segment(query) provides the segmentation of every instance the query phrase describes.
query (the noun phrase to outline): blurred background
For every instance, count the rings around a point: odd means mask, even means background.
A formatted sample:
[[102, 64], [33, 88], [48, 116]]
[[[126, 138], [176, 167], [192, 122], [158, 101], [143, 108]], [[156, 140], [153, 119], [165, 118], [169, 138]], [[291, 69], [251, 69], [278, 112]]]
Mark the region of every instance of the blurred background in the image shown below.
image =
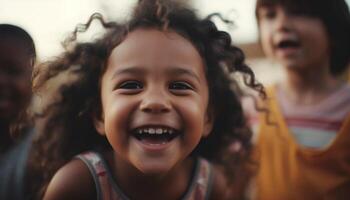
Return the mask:
[[[91, 14], [95, 12], [101, 12], [107, 19], [114, 20], [125, 20], [130, 10], [137, 0], [0, 0], [0, 23], [9, 23], [21, 26], [29, 32], [34, 39], [37, 49], [39, 61], [45, 61], [59, 54], [63, 50], [61, 43], [74, 29], [78, 23], [85, 23]], [[247, 62], [253, 68], [257, 75], [259, 80], [265, 84], [273, 82], [280, 78], [284, 78], [281, 68], [275, 64], [265, 59], [258, 42], [257, 24], [256, 23], [254, 11], [256, 0], [192, 0], [189, 1], [202, 17], [213, 12], [218, 12], [227, 18], [233, 20], [235, 24], [231, 27], [222, 24], [219, 20], [215, 20], [219, 28], [227, 31], [232, 35], [233, 43], [237, 45], [243, 49], [247, 56]], [[84, 35], [85, 38], [95, 37], [102, 30], [96, 24], [92, 30]], [[346, 0], [349, 5], [350, 0]]]

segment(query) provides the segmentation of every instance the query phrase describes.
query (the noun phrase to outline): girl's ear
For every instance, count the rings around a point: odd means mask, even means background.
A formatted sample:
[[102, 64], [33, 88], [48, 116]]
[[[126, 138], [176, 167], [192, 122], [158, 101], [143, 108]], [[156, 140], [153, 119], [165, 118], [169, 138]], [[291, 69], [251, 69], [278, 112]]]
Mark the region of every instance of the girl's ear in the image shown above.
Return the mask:
[[207, 137], [211, 132], [212, 131], [215, 119], [215, 115], [212, 109], [208, 109], [205, 119], [204, 125], [203, 136], [203, 137]]
[[93, 119], [94, 126], [98, 133], [102, 135], [105, 135], [105, 126], [104, 122], [103, 113], [101, 112], [94, 112], [92, 117]]

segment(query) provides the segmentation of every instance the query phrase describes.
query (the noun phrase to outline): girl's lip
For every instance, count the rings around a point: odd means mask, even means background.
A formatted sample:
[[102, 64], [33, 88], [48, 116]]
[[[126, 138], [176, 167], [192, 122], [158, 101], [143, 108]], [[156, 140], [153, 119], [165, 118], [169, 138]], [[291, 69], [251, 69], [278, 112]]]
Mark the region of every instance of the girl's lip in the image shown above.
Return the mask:
[[287, 48], [277, 48], [276, 50], [277, 54], [279, 54], [283, 56], [288, 56], [293, 55], [298, 52], [300, 48], [298, 47], [289, 47]]
[[178, 137], [171, 139], [173, 140], [167, 141], [161, 141], [153, 142], [149, 140], [139, 140], [133, 137], [132, 140], [134, 140], [138, 146], [139, 146], [146, 152], [152, 153], [161, 152], [165, 150], [171, 146], [177, 138]]
[[148, 124], [146, 125], [141, 125], [134, 128], [131, 128], [131, 131], [134, 131], [138, 129], [145, 129], [150, 128], [159, 129], [157, 128], [164, 129], [171, 129], [175, 131], [179, 131], [178, 129], [171, 126], [165, 125], [161, 124], [163, 125], [157, 124]]
[[282, 43], [285, 42], [290, 42], [299, 43], [301, 42], [299, 37], [297, 35], [293, 34], [285, 34], [287, 35], [281, 34], [283, 35], [277, 35], [273, 38], [272, 43], [273, 41], [273, 45], [277, 47], [278, 46]]
[[174, 132], [180, 132], [181, 130], [175, 126], [166, 124], [156, 124], [148, 123], [150, 124], [145, 124], [134, 126], [132, 126], [129, 130], [129, 132], [135, 133], [136, 130], [145, 129], [151, 128], [152, 129], [161, 129], [165, 130], [163, 129], [172, 130]]

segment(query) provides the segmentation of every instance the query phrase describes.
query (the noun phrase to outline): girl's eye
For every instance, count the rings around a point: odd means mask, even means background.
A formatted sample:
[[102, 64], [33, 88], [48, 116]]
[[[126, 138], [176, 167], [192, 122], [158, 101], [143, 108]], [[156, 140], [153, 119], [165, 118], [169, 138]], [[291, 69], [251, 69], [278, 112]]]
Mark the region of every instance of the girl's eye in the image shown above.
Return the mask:
[[272, 19], [273, 18], [276, 16], [276, 12], [273, 10], [271, 10], [266, 13], [266, 18]]
[[292, 16], [308, 17], [315, 17], [315, 13], [314, 15], [312, 12], [305, 10], [307, 9], [299, 8], [292, 8], [288, 10], [287, 9], [288, 14]]
[[193, 90], [193, 87], [189, 84], [185, 82], [174, 82], [169, 85], [169, 89], [174, 90]]
[[277, 14], [275, 9], [273, 8], [262, 8], [259, 13], [259, 18], [272, 19], [277, 15], [275, 14]]
[[143, 88], [143, 84], [138, 81], [125, 81], [127, 82], [122, 82], [124, 83], [120, 84], [118, 88], [121, 89], [141, 89]]

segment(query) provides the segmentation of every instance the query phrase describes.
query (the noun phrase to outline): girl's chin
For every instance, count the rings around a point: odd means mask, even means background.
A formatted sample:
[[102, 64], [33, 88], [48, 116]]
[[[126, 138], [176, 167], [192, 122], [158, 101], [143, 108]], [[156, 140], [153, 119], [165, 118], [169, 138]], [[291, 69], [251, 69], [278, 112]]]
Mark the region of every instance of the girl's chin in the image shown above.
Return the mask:
[[143, 163], [140, 165], [136, 165], [135, 167], [144, 175], [152, 177], [152, 176], [157, 177], [163, 176], [168, 173], [170, 172], [173, 167], [170, 163], [150, 162], [148, 163]]
[[278, 62], [288, 70], [297, 70], [299, 71], [304, 68], [304, 62], [303, 64], [302, 60], [298, 59], [280, 59], [280, 62]]
[[135, 138], [131, 139], [130, 144], [130, 156], [129, 154], [130, 163], [141, 172], [146, 175], [150, 175], [155, 176], [163, 175], [167, 173], [172, 170], [177, 163], [179, 163], [183, 156], [181, 153], [181, 142], [179, 137], [177, 137], [172, 140], [166, 143], [161, 143], [157, 144], [153, 143], [149, 143], [152, 141], [141, 141]]
[[152, 154], [141, 152], [143, 151], [139, 152], [135, 151], [134, 154], [133, 159], [131, 156], [131, 162], [134, 167], [138, 169], [141, 173], [145, 175], [156, 176], [161, 176], [170, 172], [174, 167], [180, 160], [176, 151], [169, 151], [162, 154]]

